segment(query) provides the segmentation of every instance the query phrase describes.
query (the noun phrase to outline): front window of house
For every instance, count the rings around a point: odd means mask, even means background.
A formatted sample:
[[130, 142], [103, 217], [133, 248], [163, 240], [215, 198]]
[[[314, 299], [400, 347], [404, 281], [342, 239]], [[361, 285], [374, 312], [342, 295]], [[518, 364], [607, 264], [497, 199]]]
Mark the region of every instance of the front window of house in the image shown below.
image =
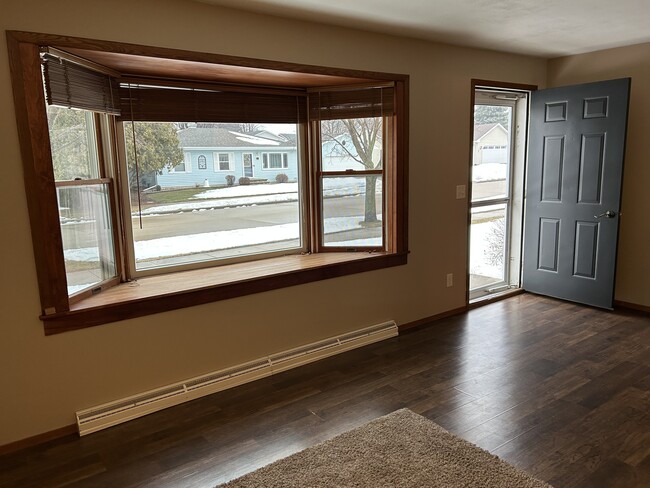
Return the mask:
[[216, 165], [215, 171], [232, 171], [234, 155], [233, 153], [215, 153]]
[[268, 170], [274, 170], [285, 169], [289, 167], [288, 157], [288, 153], [281, 153], [276, 152], [272, 153], [263, 153], [263, 169]]

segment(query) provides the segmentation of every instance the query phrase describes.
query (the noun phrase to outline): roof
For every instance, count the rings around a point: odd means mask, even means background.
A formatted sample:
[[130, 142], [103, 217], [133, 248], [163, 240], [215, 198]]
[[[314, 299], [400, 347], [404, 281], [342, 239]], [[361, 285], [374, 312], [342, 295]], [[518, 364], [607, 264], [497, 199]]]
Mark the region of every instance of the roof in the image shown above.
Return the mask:
[[491, 123], [489, 124], [476, 124], [474, 127], [474, 142], [478, 141], [486, 135], [492, 130], [498, 126], [507, 134], [507, 130], [499, 123]]
[[181, 148], [215, 148], [228, 147], [226, 148], [238, 147], [252, 149], [262, 147], [296, 148], [296, 134], [283, 134], [277, 135], [262, 131], [255, 134], [239, 132], [228, 128], [220, 127], [207, 128], [199, 127], [191, 127], [178, 131], [178, 135]]

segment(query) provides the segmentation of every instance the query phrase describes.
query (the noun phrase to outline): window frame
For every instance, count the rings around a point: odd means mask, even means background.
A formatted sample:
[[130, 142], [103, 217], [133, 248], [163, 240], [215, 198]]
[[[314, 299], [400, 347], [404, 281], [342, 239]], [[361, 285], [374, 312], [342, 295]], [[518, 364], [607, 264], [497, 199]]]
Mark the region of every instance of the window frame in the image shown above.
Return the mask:
[[[323, 67], [97, 40], [27, 32], [6, 31], [16, 115], [41, 306], [41, 319], [44, 323], [44, 333], [48, 335], [205, 303], [361, 272], [406, 264], [408, 251], [407, 213], [408, 191], [408, 75]], [[214, 64], [268, 72], [272, 76], [287, 78], [286, 87], [315, 86], [313, 79], [365, 80], [369, 83], [394, 82], [396, 103], [394, 122], [387, 129], [397, 141], [393, 148], [395, 164], [384, 170], [391, 187], [385, 189], [387, 212], [385, 250], [373, 254], [340, 252], [324, 253], [315, 245], [314, 224], [309, 227], [309, 240], [315, 254], [268, 258], [261, 267], [253, 261], [184, 272], [183, 278], [173, 273], [140, 279], [141, 290], [147, 289], [144, 296], [127, 283], [128, 275], [123, 251], [128, 230], [124, 228], [118, 205], [127, 190], [119, 174], [107, 175], [115, 179], [111, 201], [120, 261], [120, 284], [73, 304], [68, 296], [61, 237], [41, 75], [40, 53], [42, 46], [55, 46], [59, 49], [70, 48], [162, 58], [170, 63], [176, 60]], [[106, 167], [117, 168], [117, 153], [121, 152], [114, 119], [101, 135], [102, 144], [115, 146], [105, 149], [111, 155]], [[314, 185], [309, 182], [303, 218], [313, 223], [318, 216], [314, 203]], [[315, 177], [312, 163], [304, 174], [310, 182]], [[246, 270], [245, 276], [235, 270]]]
[[205, 155], [204, 154], [200, 154], [197, 158], [197, 166], [198, 170], [207, 170], [207, 159]]
[[[300, 246], [269, 251], [257, 254], [234, 255], [212, 260], [200, 260], [175, 263], [151, 268], [143, 267], [138, 270], [135, 252], [135, 242], [132, 223], [137, 219], [131, 215], [130, 204], [130, 197], [127, 192], [122, 197], [122, 207], [121, 218], [123, 229], [125, 265], [127, 280], [134, 281], [149, 277], [161, 276], [193, 270], [197, 271], [209, 267], [222, 268], [232, 264], [260, 261], [290, 255], [298, 255], [308, 253], [308, 239], [307, 204], [308, 200], [306, 184], [301, 184], [299, 191], [301, 195], [299, 204], [300, 224], [301, 231], [299, 237], [301, 242]], [[124, 131], [124, 121], [115, 121], [119, 157], [116, 164], [120, 166], [121, 184], [123, 188], [129, 188], [128, 171], [125, 170], [126, 158], [125, 150], [126, 146], [125, 141], [129, 131]], [[305, 151], [306, 141], [306, 135], [298, 124], [297, 145], [298, 164], [306, 165]], [[236, 169], [234, 165], [235, 157], [233, 151], [214, 151], [212, 155], [221, 154], [228, 154], [233, 173]], [[297, 170], [303, 175], [305, 170], [303, 166]], [[232, 171], [223, 170], [219, 173], [227, 173]], [[213, 156], [213, 166], [217, 164]]]
[[[390, 188], [386, 185], [392, 181], [387, 177], [386, 168], [393, 167], [396, 163], [393, 149], [394, 143], [388, 144], [389, 139], [393, 140], [392, 129], [396, 119], [396, 115], [382, 116], [382, 144], [381, 153], [382, 163], [379, 169], [366, 169], [324, 170], [322, 158], [321, 120], [311, 120], [312, 130], [318, 137], [318, 143], [314, 145], [315, 186], [317, 193], [317, 212], [319, 213], [315, 247], [318, 252], [339, 252], [343, 250], [356, 252], [360, 251], [377, 252], [387, 248], [388, 226], [392, 217], [390, 213], [388, 201], [385, 190]], [[361, 178], [375, 175], [382, 183], [382, 211], [384, 216], [382, 220], [382, 246], [336, 246], [325, 242], [325, 219], [322, 215], [324, 202], [324, 187], [323, 183], [326, 178], [347, 177]]]
[[[288, 153], [287, 151], [266, 151], [262, 153], [262, 171], [281, 171], [289, 168]], [[281, 158], [281, 168], [271, 168], [270, 165], [271, 161], [269, 156], [273, 154], [279, 154]], [[267, 167], [264, 166], [266, 157]]]
[[[116, 270], [115, 275], [97, 282], [69, 295], [69, 302], [71, 305], [88, 298], [119, 283], [120, 279], [120, 271], [118, 263], [121, 261], [121, 255], [119, 247], [119, 242], [117, 238], [117, 232], [112, 231], [112, 243]], [[56, 189], [62, 188], [91, 186], [103, 184], [108, 187], [108, 204], [110, 211], [110, 221], [113, 228], [117, 225], [117, 219], [114, 213], [115, 206], [114, 193], [115, 184], [112, 178], [95, 178], [95, 179], [63, 181], [55, 182]]]
[[[182, 163], [178, 163], [177, 165], [169, 167], [167, 171], [171, 174], [184, 174], [191, 173], [192, 171], [191, 157], [191, 153], [187, 151], [184, 151], [184, 155]], [[183, 164], [183, 170], [179, 170], [175, 169], [181, 164]]]
[[[231, 172], [235, 171], [235, 156], [234, 152], [219, 151], [215, 151], [213, 154], [213, 169], [215, 173]], [[225, 154], [228, 158], [228, 169], [221, 169], [221, 165], [222, 161], [219, 157]]]

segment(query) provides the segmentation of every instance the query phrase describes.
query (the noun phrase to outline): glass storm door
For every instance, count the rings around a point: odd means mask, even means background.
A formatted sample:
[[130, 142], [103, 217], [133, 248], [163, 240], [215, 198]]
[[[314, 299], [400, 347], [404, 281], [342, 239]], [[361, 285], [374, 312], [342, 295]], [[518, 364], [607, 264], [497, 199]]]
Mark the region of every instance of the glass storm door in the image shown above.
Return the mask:
[[511, 183], [513, 152], [515, 107], [516, 99], [498, 98], [493, 94], [477, 91], [475, 100], [472, 163], [472, 184], [470, 208], [471, 217], [470, 234], [470, 300], [508, 287], [509, 271], [509, 241], [512, 194]]
[[254, 176], [253, 167], [253, 157], [252, 153], [244, 153], [243, 156], [243, 164], [244, 176], [247, 177], [252, 177]]

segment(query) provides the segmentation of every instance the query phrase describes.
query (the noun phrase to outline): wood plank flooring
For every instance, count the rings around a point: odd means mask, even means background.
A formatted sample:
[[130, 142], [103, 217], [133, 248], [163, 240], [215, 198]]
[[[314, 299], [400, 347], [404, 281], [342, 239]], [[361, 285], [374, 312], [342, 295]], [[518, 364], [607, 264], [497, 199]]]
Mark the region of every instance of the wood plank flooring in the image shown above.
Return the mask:
[[405, 406], [557, 487], [650, 487], [650, 317], [628, 311], [606, 312], [532, 295], [524, 294], [421, 327], [395, 338], [176, 407], [82, 438], [71, 436], [0, 457], [0, 487], [102, 487], [121, 488], [144, 487], [211, 487], [374, 419]]

